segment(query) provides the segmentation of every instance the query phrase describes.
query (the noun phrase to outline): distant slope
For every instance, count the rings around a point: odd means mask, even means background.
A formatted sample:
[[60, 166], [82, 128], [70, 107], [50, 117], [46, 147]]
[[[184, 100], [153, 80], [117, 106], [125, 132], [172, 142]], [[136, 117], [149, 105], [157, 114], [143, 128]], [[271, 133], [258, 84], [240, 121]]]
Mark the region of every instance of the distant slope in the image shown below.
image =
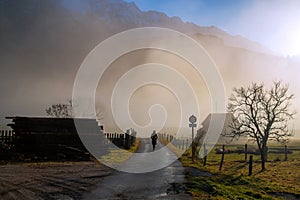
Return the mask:
[[[227, 94], [230, 95], [232, 87], [249, 84], [254, 81], [269, 81], [282, 79], [288, 82], [293, 81], [291, 85], [292, 92], [299, 92], [300, 81], [296, 72], [299, 65], [297, 59], [288, 59], [272, 55], [267, 49], [256, 43], [239, 36], [233, 36], [215, 27], [201, 27], [191, 23], [185, 23], [178, 17], [169, 17], [162, 13], [154, 11], [143, 12], [133, 3], [127, 3], [121, 0], [77, 0], [73, 1], [59, 0], [0, 0], [0, 77], [1, 81], [0, 88], [2, 94], [0, 108], [2, 117], [7, 115], [22, 114], [43, 115], [46, 106], [59, 101], [63, 101], [71, 97], [73, 84], [76, 73], [81, 63], [87, 54], [100, 42], [112, 35], [132, 28], [148, 26], [154, 26], [170, 28], [186, 33], [204, 46], [220, 70]], [[77, 6], [73, 7], [76, 1]]]

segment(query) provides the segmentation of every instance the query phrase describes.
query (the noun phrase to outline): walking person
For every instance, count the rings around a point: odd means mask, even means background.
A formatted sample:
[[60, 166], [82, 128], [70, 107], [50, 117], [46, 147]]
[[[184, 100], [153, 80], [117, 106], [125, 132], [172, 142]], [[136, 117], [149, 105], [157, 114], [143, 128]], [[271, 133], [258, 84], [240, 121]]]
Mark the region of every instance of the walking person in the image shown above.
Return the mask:
[[157, 135], [155, 130], [153, 130], [153, 133], [151, 135], [152, 144], [153, 148], [153, 152], [155, 149], [155, 147], [157, 143], [158, 135]]

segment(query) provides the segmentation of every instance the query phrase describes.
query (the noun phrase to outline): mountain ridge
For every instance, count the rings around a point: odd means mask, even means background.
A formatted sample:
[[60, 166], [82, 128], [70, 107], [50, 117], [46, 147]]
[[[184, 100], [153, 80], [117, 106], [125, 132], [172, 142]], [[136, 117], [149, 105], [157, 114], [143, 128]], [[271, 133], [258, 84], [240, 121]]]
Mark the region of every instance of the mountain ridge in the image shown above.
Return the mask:
[[[157, 25], [163, 21], [170, 21], [170, 23], [173, 23], [173, 28], [182, 29], [178, 27], [185, 26], [183, 31], [189, 34], [201, 33], [207, 35], [213, 35], [218, 37], [223, 40], [225, 44], [236, 47], [240, 47], [254, 51], [261, 52], [259, 53], [275, 54], [262, 45], [257, 42], [252, 41], [242, 36], [238, 35], [232, 35], [223, 30], [219, 29], [218, 27], [212, 26], [201, 26], [196, 24], [192, 22], [183, 22], [181, 18], [177, 16], [170, 17], [164, 13], [152, 10], [146, 11], [141, 11], [138, 7], [134, 2], [126, 2], [119, 0], [113, 3], [122, 5], [131, 13], [136, 13], [129, 18], [130, 23], [133, 23], [139, 26], [146, 26], [150, 24], [154, 26]], [[106, 0], [102, 0], [103, 4], [102, 3], [100, 7], [105, 7], [106, 3], [110, 1]], [[89, 1], [80, 1], [87, 4]], [[123, 9], [120, 9], [122, 14], [124, 14]], [[94, 7], [99, 9], [99, 5]], [[139, 21], [139, 19], [144, 19], [144, 21]], [[91, 1], [95, 3], [96, 2], [101, 2], [99, 1]], [[97, 9], [92, 10], [97, 12]], [[121, 8], [118, 5], [117, 8]], [[177, 28], [176, 24], [179, 24]]]
[[[232, 36], [215, 27], [200, 27], [192, 23], [184, 22], [179, 18], [165, 15], [156, 11], [141, 11], [134, 3], [127, 3], [121, 0], [114, 1], [102, 0], [80, 0], [66, 2], [84, 2], [87, 6], [85, 12], [79, 12], [81, 7], [67, 7], [65, 0], [47, 0], [43, 1], [35, 0], [0, 0], [0, 8], [1, 12], [0, 23], [1, 30], [0, 35], [0, 78], [2, 82], [0, 90], [4, 94], [1, 99], [0, 112], [1, 118], [15, 114], [24, 115], [30, 114], [41, 116], [48, 105], [68, 99], [72, 96], [72, 90], [77, 71], [87, 54], [99, 43], [114, 34], [133, 28], [148, 26], [155, 26], [174, 29], [190, 36], [202, 45], [208, 52], [218, 67], [222, 76], [227, 94], [231, 92], [233, 87], [261, 81], [269, 82], [273, 80], [284, 79], [284, 81], [294, 81], [291, 87], [293, 93], [299, 91], [300, 80], [295, 72], [297, 65], [294, 60], [271, 54], [256, 47], [255, 43], [250, 42], [254, 47], [248, 48], [247, 40]], [[234, 43], [230, 40], [235, 40], [240, 46], [229, 45], [228, 43]], [[98, 2], [98, 6], [89, 7], [89, 5], [96, 5]], [[257, 52], [253, 48], [258, 48]]]

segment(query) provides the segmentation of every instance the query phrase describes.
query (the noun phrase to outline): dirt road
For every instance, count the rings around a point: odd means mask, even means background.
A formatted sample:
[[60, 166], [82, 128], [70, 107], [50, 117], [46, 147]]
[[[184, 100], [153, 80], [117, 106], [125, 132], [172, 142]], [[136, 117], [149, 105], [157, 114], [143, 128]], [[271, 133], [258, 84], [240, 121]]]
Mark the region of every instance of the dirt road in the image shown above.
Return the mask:
[[50, 199], [48, 200], [57, 199], [82, 199], [82, 194], [87, 192], [94, 188], [96, 184], [100, 182], [102, 178], [111, 174], [112, 170], [102, 165], [92, 162], [68, 162], [64, 163], [59, 163], [15, 164], [0, 165], [0, 200], [27, 200]]

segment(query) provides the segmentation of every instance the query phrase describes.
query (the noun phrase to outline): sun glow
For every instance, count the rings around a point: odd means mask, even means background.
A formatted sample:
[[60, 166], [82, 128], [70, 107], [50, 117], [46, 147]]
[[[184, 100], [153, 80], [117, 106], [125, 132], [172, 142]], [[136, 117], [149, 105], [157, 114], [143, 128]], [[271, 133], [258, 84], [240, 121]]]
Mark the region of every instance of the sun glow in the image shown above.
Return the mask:
[[300, 28], [295, 32], [293, 33], [291, 39], [290, 43], [289, 43], [291, 48], [290, 51], [290, 55], [300, 55]]
[[285, 39], [279, 42], [280, 45], [282, 50], [281, 50], [284, 55], [294, 56], [299, 55], [300, 55], [300, 25], [298, 24], [294, 24], [287, 27], [286, 26], [285, 30], [283, 30], [284, 36]]

